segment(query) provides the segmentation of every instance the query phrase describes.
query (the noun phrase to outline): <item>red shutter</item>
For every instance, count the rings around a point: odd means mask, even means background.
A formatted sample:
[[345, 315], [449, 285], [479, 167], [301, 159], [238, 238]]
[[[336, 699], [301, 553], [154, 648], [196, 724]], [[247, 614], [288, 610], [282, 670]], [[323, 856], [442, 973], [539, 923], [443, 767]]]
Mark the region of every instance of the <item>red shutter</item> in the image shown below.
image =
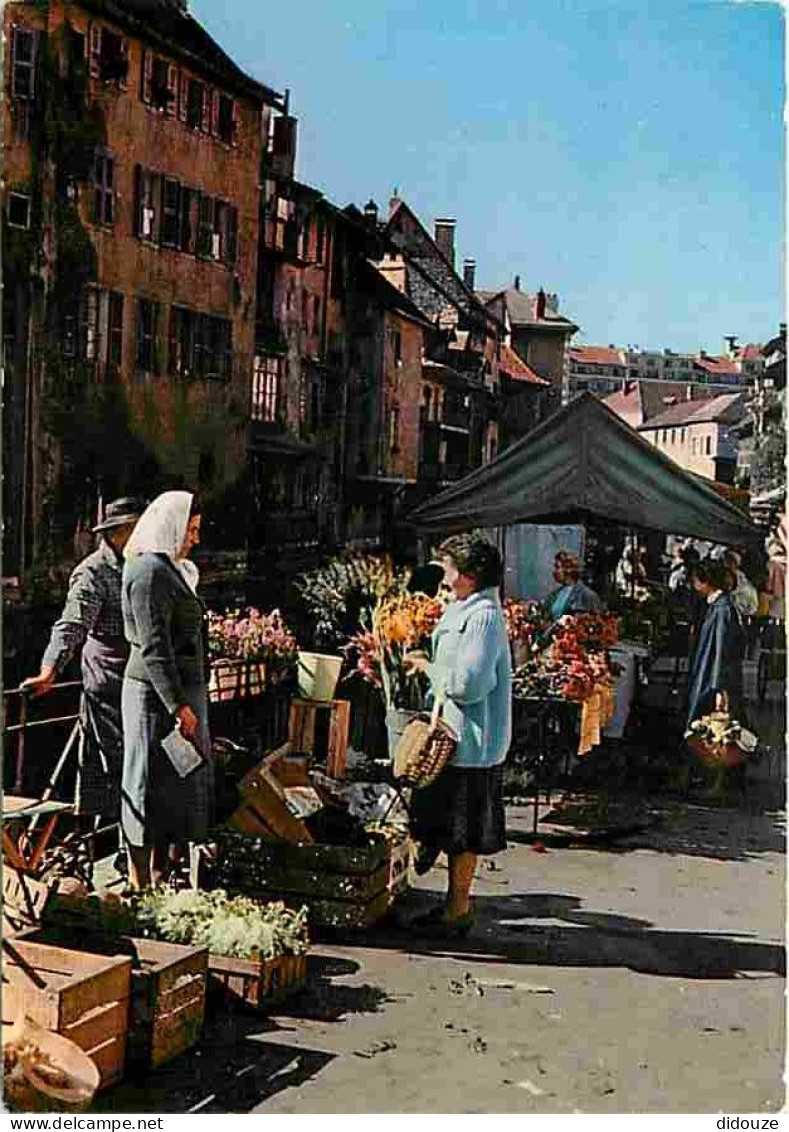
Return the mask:
[[167, 72], [168, 95], [166, 109], [166, 113], [168, 117], [176, 117], [178, 109], [178, 68], [173, 64], [169, 64]]
[[89, 72], [91, 77], [96, 78], [100, 77], [101, 32], [101, 27], [91, 22], [88, 29], [89, 49]]
[[179, 78], [178, 116], [181, 122], [187, 122], [188, 88], [189, 78], [185, 72], [181, 72]]
[[210, 87], [204, 84], [203, 89], [202, 122], [202, 131], [206, 133], [211, 133], [211, 118], [212, 92]]
[[239, 145], [240, 139], [240, 119], [239, 104], [237, 100], [233, 98], [232, 105], [232, 144], [234, 147]]
[[151, 89], [153, 65], [154, 58], [152, 53], [144, 48], [142, 58], [141, 83], [141, 97], [143, 102], [151, 104]]
[[219, 119], [220, 93], [217, 89], [212, 90], [211, 105], [211, 118], [210, 131], [212, 136], [218, 136], [219, 130]]

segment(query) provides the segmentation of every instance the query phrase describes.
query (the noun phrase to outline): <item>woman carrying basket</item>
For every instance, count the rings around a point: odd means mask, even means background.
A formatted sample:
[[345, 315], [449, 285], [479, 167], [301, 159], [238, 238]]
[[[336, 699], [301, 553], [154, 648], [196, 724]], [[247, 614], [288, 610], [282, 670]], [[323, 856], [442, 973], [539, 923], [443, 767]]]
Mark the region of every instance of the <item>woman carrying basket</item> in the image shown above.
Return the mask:
[[433, 696], [440, 700], [443, 718], [458, 736], [457, 750], [449, 765], [432, 784], [415, 791], [412, 807], [413, 831], [423, 847], [422, 861], [432, 863], [443, 850], [449, 859], [449, 883], [445, 904], [413, 922], [422, 932], [442, 936], [465, 936], [475, 921], [469, 898], [478, 856], [494, 854], [506, 848], [505, 819], [502, 792], [504, 763], [511, 741], [512, 664], [508, 639], [498, 591], [502, 576], [501, 558], [495, 547], [477, 536], [463, 535], [447, 539], [438, 550], [446, 584], [456, 598], [447, 608], [433, 634], [433, 662], [417, 652], [407, 655], [406, 663], [429, 677]]

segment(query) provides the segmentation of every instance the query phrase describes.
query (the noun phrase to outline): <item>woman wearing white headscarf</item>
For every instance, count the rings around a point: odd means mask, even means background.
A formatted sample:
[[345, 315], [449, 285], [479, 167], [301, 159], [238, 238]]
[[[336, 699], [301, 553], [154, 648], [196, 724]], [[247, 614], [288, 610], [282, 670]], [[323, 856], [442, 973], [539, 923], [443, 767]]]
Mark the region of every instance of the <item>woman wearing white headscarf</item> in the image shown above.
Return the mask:
[[[138, 890], [162, 879], [168, 846], [180, 847], [203, 836], [212, 817], [213, 777], [207, 721], [206, 669], [203, 636], [204, 606], [196, 594], [199, 572], [187, 555], [199, 543], [200, 517], [192, 493], [172, 490], [159, 496], [142, 515], [125, 549], [122, 596], [125, 635], [130, 645], [130, 656], [124, 675], [122, 702], [124, 741], [121, 818], [124, 837], [129, 848], [131, 886]], [[206, 757], [203, 764], [183, 779], [175, 770], [160, 742], [177, 726]]]

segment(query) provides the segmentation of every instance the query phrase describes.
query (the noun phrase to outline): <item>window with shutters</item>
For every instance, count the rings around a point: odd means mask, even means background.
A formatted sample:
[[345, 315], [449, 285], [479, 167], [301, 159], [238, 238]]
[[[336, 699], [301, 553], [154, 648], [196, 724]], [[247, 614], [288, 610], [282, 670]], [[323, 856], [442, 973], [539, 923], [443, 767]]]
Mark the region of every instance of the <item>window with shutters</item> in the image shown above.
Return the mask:
[[197, 194], [192, 190], [182, 185], [180, 189], [180, 224], [178, 246], [181, 251], [191, 254], [194, 250], [194, 232], [193, 211], [196, 206]]
[[171, 92], [168, 85], [168, 61], [159, 57], [154, 57], [151, 70], [150, 93], [150, 104], [157, 109], [165, 111], [171, 96]]
[[181, 187], [179, 181], [168, 178], [162, 178], [162, 201], [160, 235], [160, 241], [163, 246], [179, 248], [182, 227], [181, 212]]
[[90, 74], [105, 83], [116, 82], [125, 88], [128, 74], [128, 46], [125, 38], [106, 27], [93, 25], [90, 32]]
[[80, 348], [85, 361], [96, 362], [100, 357], [99, 334], [99, 310], [100, 292], [98, 288], [91, 287], [86, 290], [81, 308]]
[[10, 192], [7, 198], [7, 222], [10, 227], [28, 229], [30, 225], [30, 196], [25, 194]]
[[107, 320], [107, 365], [108, 373], [114, 375], [120, 372], [122, 361], [123, 321], [124, 297], [122, 293], [114, 292], [109, 292], [108, 297]]
[[12, 39], [12, 78], [11, 87], [13, 99], [28, 100], [33, 98], [35, 91], [35, 76], [36, 34], [32, 30], [20, 26], [13, 28]]
[[277, 356], [256, 356], [254, 360], [251, 411], [252, 420], [268, 423], [278, 423], [279, 417], [281, 358]]
[[114, 159], [106, 153], [100, 151], [95, 154], [94, 165], [94, 197], [93, 222], [100, 224], [114, 224]]
[[195, 325], [195, 342], [194, 351], [196, 375], [207, 380], [224, 380], [230, 377], [232, 369], [232, 324], [228, 320], [205, 314], [197, 314]]
[[217, 127], [216, 132], [221, 141], [229, 145], [236, 143], [236, 123], [234, 98], [219, 93], [218, 100]]
[[215, 214], [214, 199], [208, 196], [200, 195], [198, 202], [198, 221], [196, 245], [196, 255], [201, 258], [212, 258], [214, 243], [214, 218]]
[[148, 241], [155, 242], [157, 238], [157, 226], [161, 203], [160, 194], [160, 175], [138, 166], [136, 170], [136, 209], [135, 234], [141, 239]]
[[205, 85], [197, 80], [189, 79], [186, 92], [186, 123], [188, 128], [195, 130], [202, 130], [203, 114], [203, 105], [205, 93]]
[[150, 373], [157, 372], [158, 344], [157, 338], [158, 324], [158, 303], [140, 298], [137, 302], [136, 335], [136, 366], [138, 370]]
[[197, 316], [195, 311], [173, 305], [171, 309], [170, 326], [168, 370], [172, 374], [185, 378], [193, 377], [195, 372], [195, 332]]
[[226, 202], [216, 199], [214, 210], [214, 227], [212, 238], [211, 258], [217, 261], [225, 260], [228, 211], [229, 207]]

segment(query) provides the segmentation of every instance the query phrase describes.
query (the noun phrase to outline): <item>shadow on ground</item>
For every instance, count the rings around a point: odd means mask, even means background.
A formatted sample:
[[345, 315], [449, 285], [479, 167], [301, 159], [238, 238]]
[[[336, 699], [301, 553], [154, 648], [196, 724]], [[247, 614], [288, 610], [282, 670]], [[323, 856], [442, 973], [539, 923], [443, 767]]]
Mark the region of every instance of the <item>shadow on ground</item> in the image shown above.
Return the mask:
[[[245, 1113], [284, 1089], [299, 1087], [322, 1070], [336, 1055], [319, 1050], [282, 1043], [281, 1034], [289, 1029], [264, 1013], [256, 1014], [220, 996], [210, 996], [208, 1017], [197, 1048], [192, 1049], [158, 1070], [126, 1081], [106, 1094], [99, 1096], [90, 1112], [219, 1113]], [[367, 984], [350, 986], [332, 982], [336, 978], [353, 975], [359, 970], [359, 964], [339, 957], [309, 956], [307, 986], [302, 993], [271, 1009], [284, 1019], [335, 1022], [351, 1014], [376, 1013], [390, 998], [382, 989]], [[268, 1041], [266, 1036], [277, 1034], [277, 1041]]]
[[[398, 909], [397, 921], [365, 940], [372, 947], [407, 950], [409, 954], [463, 957], [490, 963], [543, 965], [549, 967], [620, 967], [651, 975], [700, 979], [727, 979], [781, 976], [786, 974], [785, 949], [777, 944], [763, 942], [741, 935], [657, 929], [648, 921], [607, 913], [583, 910], [581, 897], [564, 893], [475, 897], [477, 924], [466, 940], [445, 942], [422, 939], [409, 922], [431, 902], [429, 892], [413, 893], [407, 908]], [[541, 919], [553, 921], [550, 925], [534, 924]]]

